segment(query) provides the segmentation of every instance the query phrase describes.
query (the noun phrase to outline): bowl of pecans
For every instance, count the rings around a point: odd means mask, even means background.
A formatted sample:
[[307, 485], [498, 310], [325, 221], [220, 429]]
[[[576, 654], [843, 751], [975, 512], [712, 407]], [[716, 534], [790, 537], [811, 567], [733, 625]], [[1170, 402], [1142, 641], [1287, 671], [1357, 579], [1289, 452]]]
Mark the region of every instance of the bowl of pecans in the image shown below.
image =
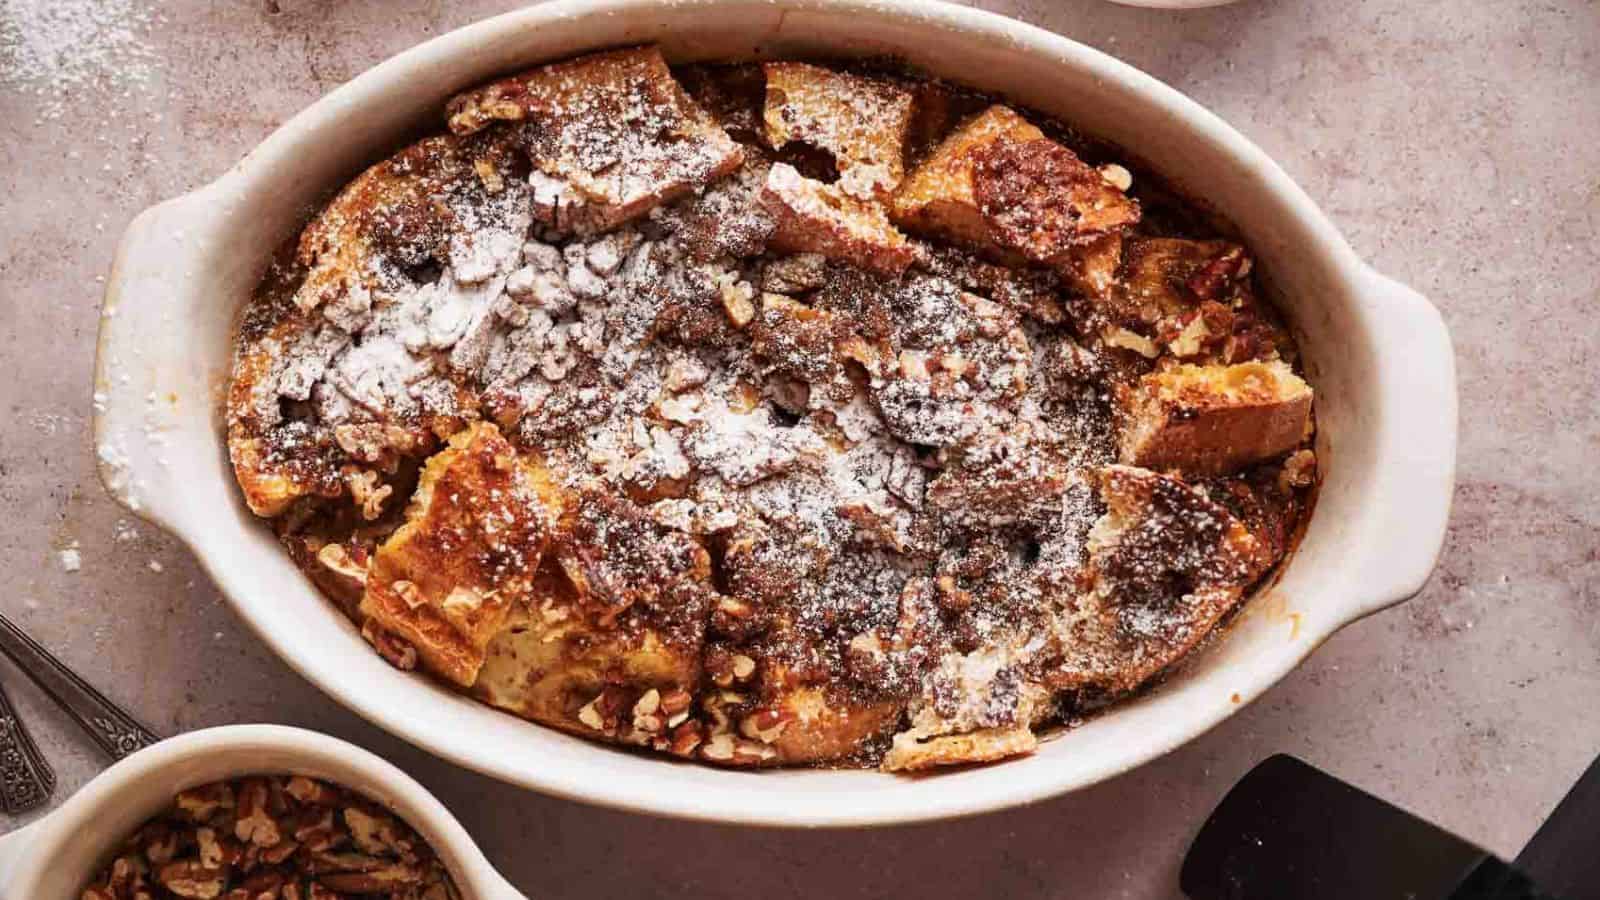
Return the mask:
[[350, 744], [318, 733], [280, 726], [246, 725], [208, 729], [169, 739], [131, 756], [102, 773], [54, 813], [0, 840], [0, 895], [45, 900], [216, 900], [334, 900], [351, 896], [420, 900], [509, 900], [522, 897], [490, 865], [458, 821], [422, 786], [385, 760]]

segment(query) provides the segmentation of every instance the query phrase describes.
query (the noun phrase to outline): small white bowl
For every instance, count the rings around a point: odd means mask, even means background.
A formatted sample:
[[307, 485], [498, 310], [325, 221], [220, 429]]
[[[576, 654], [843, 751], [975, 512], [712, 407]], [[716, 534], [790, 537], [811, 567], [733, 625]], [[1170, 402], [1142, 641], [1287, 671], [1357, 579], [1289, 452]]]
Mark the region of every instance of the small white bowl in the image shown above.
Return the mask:
[[433, 795], [398, 768], [369, 752], [344, 741], [302, 729], [268, 725], [242, 725], [206, 729], [171, 738], [132, 755], [103, 772], [54, 812], [22, 829], [0, 837], [0, 897], [33, 900], [77, 900], [85, 885], [121, 841], [173, 800], [175, 794], [191, 787], [250, 774], [300, 774], [347, 786], [389, 808], [430, 843], [468, 900], [526, 900], [488, 862], [466, 831]]

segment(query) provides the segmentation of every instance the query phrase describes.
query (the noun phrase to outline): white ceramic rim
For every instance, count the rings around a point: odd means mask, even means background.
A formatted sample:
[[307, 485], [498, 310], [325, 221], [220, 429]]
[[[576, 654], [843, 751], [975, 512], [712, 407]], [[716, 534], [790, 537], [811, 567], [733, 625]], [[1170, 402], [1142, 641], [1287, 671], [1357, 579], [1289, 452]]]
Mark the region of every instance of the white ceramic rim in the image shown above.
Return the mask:
[[[1111, 777], [1184, 744], [1261, 694], [1339, 627], [1416, 593], [1427, 578], [1442, 543], [1454, 475], [1456, 404], [1453, 358], [1443, 321], [1424, 297], [1367, 269], [1309, 198], [1258, 148], [1194, 102], [1136, 69], [1066, 38], [987, 12], [926, 0], [682, 0], [664, 5], [651, 0], [557, 0], [463, 28], [396, 56], [330, 94], [287, 123], [209, 187], [150, 210], [131, 225], [107, 291], [108, 313], [173, 290], [148, 272], [133, 272], [133, 259], [166, 252], [192, 264], [207, 241], [226, 242], [220, 231], [164, 235], [217, 217], [202, 210], [238, 203], [265, 170], [293, 164], [292, 157], [305, 136], [361, 109], [363, 101], [493, 44], [497, 36], [574, 23], [722, 12], [777, 15], [775, 32], [806, 14], [834, 16], [951, 39], [988, 42], [1092, 77], [1125, 95], [1136, 93], [1145, 113], [1169, 118], [1183, 136], [1227, 157], [1303, 239], [1304, 252], [1337, 271], [1341, 287], [1353, 296], [1346, 311], [1362, 330], [1362, 350], [1379, 359], [1380, 383], [1362, 417], [1375, 461], [1360, 486], [1373, 501], [1359, 519], [1342, 524], [1343, 562], [1363, 580], [1294, 623], [1291, 647], [1220, 673], [1212, 667], [1192, 680], [1213, 680], [1221, 692], [1200, 704], [1178, 687], [1138, 702], [1163, 708], [1162, 726], [1090, 761], [1032, 758], [921, 779], [896, 779], [895, 787], [849, 779], [891, 776], [813, 771], [689, 773], [668, 761], [651, 761], [647, 772], [600, 745], [549, 764], [496, 752], [475, 730], [442, 727], [408, 703], [352, 687], [346, 660], [319, 657], [297, 645], [303, 628], [280, 628], [272, 619], [270, 600], [253, 591], [248, 571], [229, 569], [239, 550], [214, 538], [202, 512], [152, 502], [134, 510], [186, 540], [242, 616], [289, 665], [349, 708], [420, 747], [469, 768], [546, 793], [623, 809], [696, 819], [769, 825], [852, 826], [947, 818], [1032, 802]], [[103, 321], [97, 385], [110, 386], [111, 400], [95, 417], [96, 439], [137, 432], [145, 396], [115, 387], [109, 360], [141, 335], [109, 314]], [[123, 459], [102, 458], [101, 477], [131, 507], [129, 481], [173, 479], [155, 470], [156, 447], [140, 447]], [[499, 733], [501, 727], [459, 710], [454, 714]], [[395, 681], [393, 691], [422, 699], [405, 681]]]
[[1232, 4], [1238, 0], [1110, 0], [1110, 2], [1125, 6], [1142, 8], [1172, 10], [1188, 10], [1209, 8]]
[[[429, 791], [393, 765], [356, 745], [316, 732], [278, 725], [238, 725], [203, 729], [161, 741], [120, 761], [97, 776], [50, 814], [0, 839], [0, 890], [8, 897], [40, 898], [41, 882], [53, 873], [62, 852], [79, 850], [84, 842], [108, 850], [172, 798], [165, 793], [146, 809], [126, 810], [127, 794], [138, 790], [141, 783], [175, 777], [186, 787], [253, 774], [306, 774], [343, 784], [386, 806], [419, 832], [436, 851], [466, 895], [474, 900], [511, 900], [523, 897], [496, 872], [459, 822]], [[78, 888], [94, 873], [74, 873]], [[105, 821], [109, 811], [133, 824]], [[207, 774], [192, 778], [188, 770], [205, 766]], [[275, 764], [262, 766], [262, 758], [274, 758]]]

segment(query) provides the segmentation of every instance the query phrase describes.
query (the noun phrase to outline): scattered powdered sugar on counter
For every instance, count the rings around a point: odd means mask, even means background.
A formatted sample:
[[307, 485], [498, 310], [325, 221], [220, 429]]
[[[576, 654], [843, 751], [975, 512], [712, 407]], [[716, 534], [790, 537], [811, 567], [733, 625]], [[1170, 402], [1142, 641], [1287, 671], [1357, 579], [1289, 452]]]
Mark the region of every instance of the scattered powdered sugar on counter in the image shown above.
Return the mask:
[[105, 88], [124, 96], [132, 89], [146, 85], [161, 63], [158, 53], [143, 37], [150, 27], [163, 21], [157, 7], [133, 0], [0, 0], [0, 85], [32, 93], [41, 100], [37, 112], [40, 118], [57, 119], [70, 110], [74, 99], [90, 88]]
[[97, 447], [96, 453], [104, 484], [113, 496], [134, 512], [139, 512], [142, 504], [137, 490], [143, 486], [141, 482], [133, 477], [128, 454], [121, 445], [113, 440], [102, 441]]

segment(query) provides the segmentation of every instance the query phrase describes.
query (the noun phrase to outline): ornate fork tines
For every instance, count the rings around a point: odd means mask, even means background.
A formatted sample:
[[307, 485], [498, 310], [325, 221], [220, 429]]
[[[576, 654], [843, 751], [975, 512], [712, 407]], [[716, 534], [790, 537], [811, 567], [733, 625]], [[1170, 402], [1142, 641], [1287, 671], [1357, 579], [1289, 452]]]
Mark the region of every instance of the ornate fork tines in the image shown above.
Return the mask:
[[113, 760], [118, 760], [158, 741], [158, 737], [90, 685], [36, 642], [5, 616], [0, 613], [0, 650], [66, 711]]
[[48, 800], [57, 784], [55, 774], [43, 756], [17, 713], [4, 689], [0, 687], [0, 811], [14, 815], [36, 808]]

